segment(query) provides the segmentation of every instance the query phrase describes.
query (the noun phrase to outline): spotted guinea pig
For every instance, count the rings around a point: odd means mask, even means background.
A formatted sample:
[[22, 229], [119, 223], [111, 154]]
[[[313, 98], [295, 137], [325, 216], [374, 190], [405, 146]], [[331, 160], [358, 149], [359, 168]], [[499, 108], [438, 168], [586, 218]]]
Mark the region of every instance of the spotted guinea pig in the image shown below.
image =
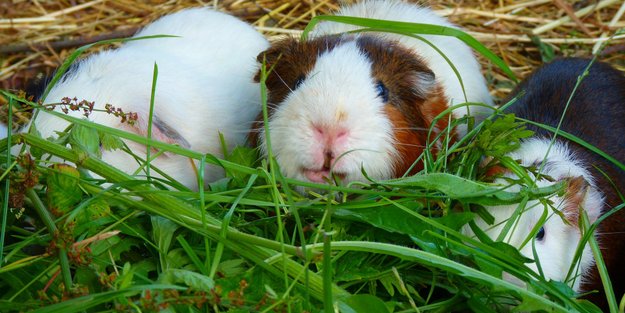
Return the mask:
[[[549, 217], [542, 225], [538, 216], [543, 213], [543, 206], [531, 208], [521, 215], [516, 233], [508, 241], [527, 256], [540, 262], [546, 278], [562, 281], [566, 278], [582, 235], [578, 223], [581, 209], [588, 215], [591, 223], [607, 212], [623, 204], [625, 191], [625, 170], [598, 154], [560, 135], [551, 145], [553, 133], [540, 127], [528, 124], [528, 128], [536, 131], [535, 137], [522, 143], [521, 147], [510, 155], [524, 165], [532, 165], [538, 168], [543, 167], [542, 176], [570, 182], [564, 197], [549, 197], [552, 207], [548, 209]], [[591, 60], [582, 58], [562, 58], [554, 61], [540, 68], [522, 82], [510, 96], [519, 98], [506, 110], [518, 117], [556, 128], [562, 119], [561, 130], [580, 138], [620, 162], [625, 163], [625, 75], [607, 63], [596, 62], [589, 67]], [[621, 209], [601, 222], [594, 234], [599, 244], [617, 300], [622, 298], [625, 293], [625, 268], [621, 263], [625, 256], [625, 210]], [[593, 257], [588, 246], [584, 247], [577, 273], [567, 280], [577, 292], [590, 292], [586, 297], [607, 311], [608, 307], [601, 279], [593, 262]], [[513, 205], [487, 208], [495, 217], [495, 225], [506, 221], [517, 207]], [[536, 257], [531, 253], [531, 244], [522, 247], [521, 243], [537, 225], [542, 229], [535, 237]], [[498, 238], [498, 228], [481, 224], [491, 238]], [[542, 185], [553, 184], [542, 179], [536, 183]], [[586, 73], [577, 88], [578, 78]], [[565, 219], [556, 214], [554, 209], [559, 210]], [[515, 177], [511, 173], [504, 176]]]
[[[322, 22], [308, 41], [289, 38], [274, 42], [271, 48], [259, 55], [258, 60], [265, 63], [270, 69], [267, 79], [269, 117], [268, 124], [273, 154], [285, 176], [322, 184], [333, 174], [344, 182], [365, 181], [362, 169], [374, 180], [387, 179], [404, 175], [422, 153], [428, 140], [428, 131], [435, 117], [452, 105], [468, 102], [493, 104], [474, 54], [469, 47], [456, 38], [441, 36], [423, 36], [444, 53], [460, 72], [466, 92], [466, 99], [459, 82], [451, 67], [437, 51], [422, 41], [411, 37], [385, 33], [342, 33], [356, 28], [345, 24]], [[364, 1], [341, 9], [336, 15], [409, 22], [425, 23], [454, 27], [451, 23], [427, 8], [399, 1]], [[249, 138], [267, 156], [267, 146], [262, 116], [259, 117]], [[458, 118], [470, 113], [479, 120], [491, 111], [473, 105], [455, 110], [452, 117]], [[448, 118], [441, 118], [432, 129], [437, 134], [448, 128]], [[453, 131], [452, 137], [465, 135], [467, 128], [462, 125]], [[423, 169], [422, 162], [417, 162], [413, 172]], [[440, 147], [434, 144], [432, 149], [434, 154]]]

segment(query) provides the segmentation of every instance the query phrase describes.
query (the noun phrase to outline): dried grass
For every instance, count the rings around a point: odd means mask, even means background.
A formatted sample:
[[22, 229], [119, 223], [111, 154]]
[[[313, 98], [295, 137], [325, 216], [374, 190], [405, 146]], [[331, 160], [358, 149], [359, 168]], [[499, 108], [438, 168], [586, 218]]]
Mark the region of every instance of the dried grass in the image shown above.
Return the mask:
[[[39, 79], [52, 73], [67, 55], [78, 46], [102, 39], [129, 36], [142, 26], [163, 15], [187, 7], [206, 5], [216, 5], [220, 10], [229, 12], [253, 24], [269, 37], [287, 34], [297, 34], [313, 16], [330, 13], [338, 7], [339, 2], [348, 3], [353, 1], [319, 0], [230, 0], [216, 1], [186, 0], [150, 1], [128, 0], [13, 0], [0, 2], [0, 88], [15, 90], [26, 89]], [[530, 35], [538, 35], [543, 42], [550, 44], [558, 56], [589, 56], [594, 45], [625, 25], [625, 20], [622, 16], [625, 6], [624, 0], [588, 0], [574, 1], [526, 0], [522, 1], [504, 0], [475, 0], [441, 1], [432, 0], [426, 3], [443, 15], [462, 27], [505, 60], [519, 77], [524, 77], [542, 62], [540, 51], [531, 39]], [[483, 61], [485, 73], [491, 83], [492, 93], [499, 98], [505, 96], [513, 84], [499, 71]], [[602, 55], [601, 59], [625, 70], [625, 38], [615, 39]]]

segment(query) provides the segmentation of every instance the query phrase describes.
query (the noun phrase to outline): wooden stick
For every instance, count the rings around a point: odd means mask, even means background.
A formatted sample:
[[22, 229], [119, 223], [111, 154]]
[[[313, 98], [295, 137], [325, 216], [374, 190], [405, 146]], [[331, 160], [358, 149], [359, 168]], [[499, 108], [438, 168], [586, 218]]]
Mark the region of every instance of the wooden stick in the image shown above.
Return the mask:
[[[72, 48], [99, 41], [117, 38], [123, 38], [131, 36], [137, 31], [138, 27], [130, 28], [94, 36], [84, 36], [73, 39], [54, 41], [49, 43], [49, 47], [56, 51], [68, 48]], [[39, 51], [48, 48], [48, 43], [44, 43], [30, 44], [26, 43], [22, 44], [17, 44], [0, 47], [0, 55], [28, 51]]]
[[0, 24], [6, 24], [27, 23], [48, 22], [53, 21], [59, 16], [64, 15], [78, 11], [92, 6], [99, 3], [103, 2], [105, 0], [94, 0], [94, 1], [74, 6], [64, 9], [59, 10], [45, 15], [40, 17], [32, 18], [3, 19], [0, 19]]
[[[625, 13], [625, 2], [623, 2], [623, 3], [619, 9], [610, 22], [608, 26], [612, 28], [612, 26], [613, 28]], [[596, 53], [601, 46], [602, 42], [597, 42], [593, 47], [592, 54]], [[600, 36], [600, 38], [604, 38], [608, 36], [608, 32], [603, 32]]]
[[[586, 7], [575, 12], [574, 16], [580, 17], [592, 12], [603, 8], [623, 0], [604, 0], [596, 4], [590, 5]], [[552, 22], [546, 24], [533, 30], [532, 33], [533, 35], [537, 35], [553, 29], [572, 19], [568, 16], [566, 16]]]
[[565, 11], [565, 12], [580, 28], [585, 34], [591, 37], [593, 36], [593, 35], [589, 29], [584, 24], [579, 17], [575, 15], [575, 12], [570, 4], [566, 3], [562, 0], [554, 0], [554, 4], [560, 8]]

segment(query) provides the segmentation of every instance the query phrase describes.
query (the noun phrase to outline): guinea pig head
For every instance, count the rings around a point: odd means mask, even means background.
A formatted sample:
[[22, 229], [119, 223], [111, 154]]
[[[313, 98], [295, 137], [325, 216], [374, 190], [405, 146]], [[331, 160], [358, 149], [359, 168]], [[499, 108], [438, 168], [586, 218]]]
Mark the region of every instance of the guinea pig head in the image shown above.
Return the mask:
[[[511, 227], [502, 240], [519, 249], [520, 253], [536, 262], [526, 264], [529, 268], [538, 273], [538, 263], [546, 280], [555, 280], [569, 283], [574, 290], [578, 292], [586, 274], [593, 268], [594, 260], [589, 244], [583, 245], [579, 261], [576, 257], [582, 237], [580, 226], [581, 212], [586, 213], [591, 224], [597, 220], [603, 207], [603, 195], [593, 184], [591, 175], [571, 155], [565, 146], [556, 143], [553, 148], [552, 155], [547, 159], [542, 171], [543, 176], [536, 181], [537, 187], [546, 187], [561, 181], [566, 182], [567, 186], [564, 193], [552, 195], [542, 201], [536, 200], [528, 201], [521, 212], [517, 214], [518, 204], [485, 207], [494, 218], [494, 222], [491, 226], [479, 218], [475, 220], [477, 226], [493, 240], [499, 238], [505, 226], [511, 218], [515, 218]], [[549, 140], [532, 140], [526, 143], [511, 157], [521, 160], [522, 165], [540, 168], [546, 148], [549, 144]], [[501, 172], [505, 178], [499, 178], [494, 182], [503, 186], [509, 186], [506, 190], [518, 193], [521, 187], [517, 184], [510, 185], [510, 179], [518, 179], [516, 175], [502, 168]], [[503, 278], [519, 285], [523, 285], [522, 281], [505, 272]], [[472, 229], [466, 225], [462, 230], [464, 234], [473, 235]], [[572, 265], [576, 265], [570, 275], [569, 271]]]
[[[435, 117], [447, 108], [447, 101], [432, 72], [418, 56], [398, 43], [367, 35], [332, 35], [301, 42], [291, 38], [276, 42], [270, 49], [259, 55], [259, 62], [265, 62], [268, 72], [266, 83], [268, 94], [268, 126], [272, 151], [283, 173], [289, 177], [320, 183], [324, 182], [333, 174], [345, 182], [365, 181], [362, 169], [373, 179], [386, 179], [404, 175], [423, 152], [428, 142], [428, 132]], [[249, 138], [267, 155], [268, 148], [262, 115], [260, 115]], [[436, 124], [430, 138], [447, 127], [447, 118], [442, 118]], [[416, 162], [413, 171], [422, 169], [422, 162]]]

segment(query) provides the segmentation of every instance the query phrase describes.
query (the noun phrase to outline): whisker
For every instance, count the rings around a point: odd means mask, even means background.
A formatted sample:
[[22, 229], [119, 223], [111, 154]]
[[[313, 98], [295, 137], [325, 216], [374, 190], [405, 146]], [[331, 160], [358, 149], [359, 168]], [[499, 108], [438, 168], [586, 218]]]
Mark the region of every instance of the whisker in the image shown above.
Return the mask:
[[277, 72], [277, 71], [274, 70], [275, 75], [276, 75], [283, 84], [288, 88], [290, 92], [294, 92], [293, 91], [290, 87]]
[[429, 128], [417, 127], [394, 127], [391, 129], [396, 130], [408, 130], [425, 131], [429, 131]]
[[426, 148], [426, 146], [424, 145], [408, 144], [406, 143], [396, 142], [395, 145], [405, 146], [414, 147], [422, 148]]

